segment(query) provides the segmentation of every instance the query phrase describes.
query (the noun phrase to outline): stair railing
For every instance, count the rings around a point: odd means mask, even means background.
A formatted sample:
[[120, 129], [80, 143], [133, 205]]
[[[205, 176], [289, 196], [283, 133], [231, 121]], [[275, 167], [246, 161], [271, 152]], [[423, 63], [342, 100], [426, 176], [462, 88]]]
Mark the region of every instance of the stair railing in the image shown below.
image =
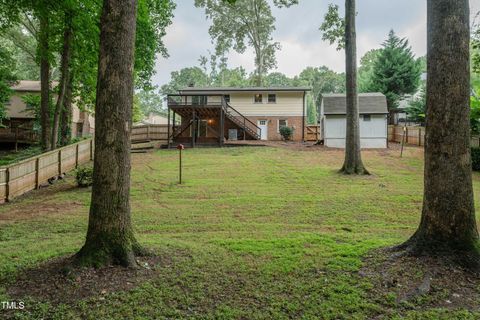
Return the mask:
[[[253, 122], [247, 118], [227, 102], [225, 100], [225, 103], [223, 104], [225, 112], [229, 119], [236, 123], [244, 130], [244, 140], [245, 138], [245, 131], [250, 132], [248, 133], [257, 139], [261, 139], [261, 130], [263, 130], [259, 127]], [[242, 121], [237, 118], [240, 118], [244, 121]]]

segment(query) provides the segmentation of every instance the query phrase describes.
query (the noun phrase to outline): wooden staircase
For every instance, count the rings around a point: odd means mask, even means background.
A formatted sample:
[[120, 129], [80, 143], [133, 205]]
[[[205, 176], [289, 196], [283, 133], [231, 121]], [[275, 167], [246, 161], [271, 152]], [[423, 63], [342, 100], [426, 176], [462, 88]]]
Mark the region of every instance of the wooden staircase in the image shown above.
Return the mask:
[[258, 126], [248, 119], [234, 108], [227, 103], [226, 104], [224, 109], [226, 118], [228, 119], [236, 125], [247, 134], [254, 140], [261, 140], [261, 133], [260, 135], [261, 130]]

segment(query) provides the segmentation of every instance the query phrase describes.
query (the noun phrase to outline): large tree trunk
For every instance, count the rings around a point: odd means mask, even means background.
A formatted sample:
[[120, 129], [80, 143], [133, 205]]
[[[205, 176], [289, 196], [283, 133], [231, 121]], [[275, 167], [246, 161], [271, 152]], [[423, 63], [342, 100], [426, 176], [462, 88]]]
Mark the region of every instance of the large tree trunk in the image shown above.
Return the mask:
[[49, 51], [49, 20], [48, 15], [44, 13], [39, 16], [40, 31], [39, 37], [40, 65], [41, 95], [40, 114], [41, 136], [41, 141], [42, 149], [49, 150], [50, 146], [50, 121], [51, 123], [50, 114], [50, 65], [48, 53]]
[[136, 266], [135, 255], [140, 249], [133, 232], [130, 213], [130, 136], [132, 121], [134, 46], [136, 22], [136, 0], [104, 0], [101, 19], [100, 45], [95, 120], [96, 129], [93, 185], [88, 230], [85, 244], [77, 254], [76, 259], [82, 265], [92, 265], [97, 266], [111, 263], [126, 266]]
[[476, 224], [472, 184], [469, 114], [470, 110], [469, 15], [469, 0], [428, 0], [428, 50], [427, 67], [428, 71], [427, 90], [426, 132], [423, 208], [420, 225], [415, 234], [400, 248], [417, 254], [454, 255], [466, 264], [478, 266], [478, 251], [475, 247], [479, 237]]
[[71, 135], [72, 129], [71, 127], [72, 123], [72, 113], [73, 91], [73, 73], [70, 71], [69, 76], [68, 83], [66, 88], [64, 102], [61, 114], [60, 121], [60, 145], [64, 146], [70, 143], [71, 139]]
[[59, 134], [58, 135], [59, 129], [61, 112], [64, 107], [65, 94], [68, 82], [69, 82], [69, 77], [71, 54], [71, 44], [73, 36], [72, 29], [72, 14], [69, 12], [65, 12], [65, 22], [63, 38], [63, 45], [60, 70], [61, 74], [58, 90], [58, 97], [55, 108], [53, 120], [51, 143], [51, 149], [55, 149], [57, 147]]
[[345, 160], [341, 172], [347, 174], [368, 174], [368, 172], [364, 167], [361, 157], [359, 118], [358, 96], [357, 87], [357, 70], [356, 47], [356, 19], [355, 0], [346, 0], [345, 27], [346, 72], [346, 131], [345, 154]]

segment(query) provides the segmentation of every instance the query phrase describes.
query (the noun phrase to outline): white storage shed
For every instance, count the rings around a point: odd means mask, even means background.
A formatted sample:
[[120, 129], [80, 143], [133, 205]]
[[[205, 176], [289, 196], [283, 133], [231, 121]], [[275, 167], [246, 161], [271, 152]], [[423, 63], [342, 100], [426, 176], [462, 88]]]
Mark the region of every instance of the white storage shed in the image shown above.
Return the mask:
[[[387, 120], [388, 112], [386, 98], [382, 93], [360, 93], [359, 98], [360, 129], [361, 145], [362, 148], [387, 148], [387, 144], [388, 124]], [[327, 147], [340, 148], [345, 148], [346, 126], [346, 94], [326, 94], [322, 96], [321, 111], [321, 130], [324, 143]]]

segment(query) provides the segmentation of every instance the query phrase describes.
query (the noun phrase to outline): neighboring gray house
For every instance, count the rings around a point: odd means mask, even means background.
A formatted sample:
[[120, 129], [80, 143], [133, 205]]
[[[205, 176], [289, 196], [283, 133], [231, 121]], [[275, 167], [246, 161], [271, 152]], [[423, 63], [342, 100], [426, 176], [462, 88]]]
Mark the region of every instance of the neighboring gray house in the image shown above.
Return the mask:
[[[385, 95], [378, 93], [363, 93], [359, 95], [360, 130], [361, 148], [387, 148], [387, 134], [388, 130], [387, 123], [388, 109]], [[323, 94], [320, 113], [321, 117], [320, 121], [322, 136], [326, 147], [345, 148], [346, 124], [346, 98], [345, 94]]]

